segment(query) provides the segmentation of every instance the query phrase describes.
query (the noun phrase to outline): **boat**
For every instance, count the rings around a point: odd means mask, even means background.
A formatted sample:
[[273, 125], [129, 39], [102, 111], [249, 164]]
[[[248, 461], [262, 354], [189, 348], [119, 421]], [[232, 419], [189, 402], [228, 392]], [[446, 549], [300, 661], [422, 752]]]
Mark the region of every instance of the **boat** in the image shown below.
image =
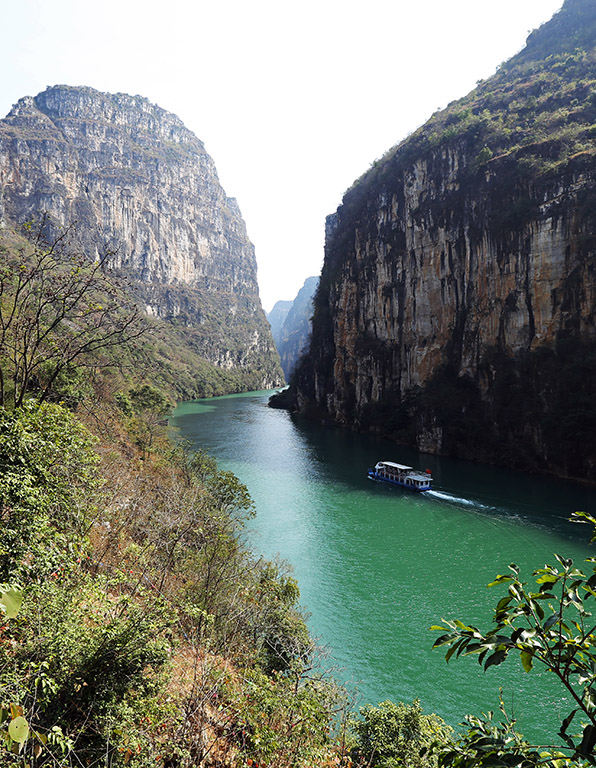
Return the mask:
[[423, 473], [409, 466], [404, 465], [389, 461], [378, 461], [374, 468], [368, 469], [368, 478], [417, 491], [427, 491], [431, 489], [432, 485], [432, 477], [429, 469]]

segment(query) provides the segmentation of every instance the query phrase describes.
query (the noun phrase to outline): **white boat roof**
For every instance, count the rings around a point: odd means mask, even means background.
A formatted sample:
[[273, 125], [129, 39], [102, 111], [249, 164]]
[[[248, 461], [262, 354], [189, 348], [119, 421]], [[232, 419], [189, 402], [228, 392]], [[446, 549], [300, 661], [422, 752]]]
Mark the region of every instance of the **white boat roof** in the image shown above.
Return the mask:
[[401, 470], [411, 470], [414, 468], [413, 467], [396, 463], [395, 462], [387, 461], [381, 461], [380, 464]]

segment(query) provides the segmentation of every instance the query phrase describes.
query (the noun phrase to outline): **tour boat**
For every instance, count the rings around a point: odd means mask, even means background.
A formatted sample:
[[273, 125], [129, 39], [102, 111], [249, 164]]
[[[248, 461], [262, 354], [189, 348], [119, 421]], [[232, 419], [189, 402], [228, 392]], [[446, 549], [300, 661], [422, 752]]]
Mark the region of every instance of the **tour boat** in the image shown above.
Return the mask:
[[411, 467], [389, 461], [378, 461], [374, 468], [368, 470], [368, 475], [369, 479], [380, 481], [417, 491], [427, 491], [431, 489], [432, 483], [432, 477], [429, 469], [424, 473], [420, 472]]

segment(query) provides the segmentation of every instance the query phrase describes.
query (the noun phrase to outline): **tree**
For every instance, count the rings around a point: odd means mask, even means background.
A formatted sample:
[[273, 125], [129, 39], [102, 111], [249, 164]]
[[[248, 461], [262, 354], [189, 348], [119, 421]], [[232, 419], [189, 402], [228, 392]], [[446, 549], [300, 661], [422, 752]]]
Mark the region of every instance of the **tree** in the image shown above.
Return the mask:
[[452, 729], [436, 714], [424, 715], [419, 700], [414, 700], [411, 705], [386, 701], [376, 707], [368, 705], [360, 709], [361, 719], [353, 721], [352, 726], [358, 744], [351, 750], [356, 766], [373, 766], [377, 768], [397, 768], [402, 765], [411, 768], [430, 768], [436, 764], [436, 759], [428, 753], [428, 747], [434, 742], [444, 743], [448, 741]]
[[5, 245], [0, 247], [4, 263], [0, 267], [0, 405], [20, 407], [28, 393], [34, 389], [42, 402], [48, 398], [58, 377], [75, 364], [98, 365], [100, 352], [137, 338], [147, 331], [148, 326], [134, 302], [123, 293], [110, 271], [110, 261], [115, 253], [107, 248], [98, 260], [92, 261], [78, 251], [74, 243], [74, 227], [65, 228], [56, 236], [49, 236], [50, 222], [46, 214], [37, 225], [25, 225], [26, 243], [15, 251]]
[[145, 384], [130, 390], [128, 394], [118, 393], [115, 399], [123, 412], [129, 416], [128, 426], [136, 444], [140, 448], [145, 459], [149, 456], [159, 438], [165, 438], [168, 421], [165, 417], [173, 405], [162, 392], [149, 384]]
[[[506, 585], [509, 592], [498, 601], [494, 615], [494, 626], [486, 632], [457, 620], [444, 622], [446, 626], [436, 626], [431, 629], [447, 631], [434, 642], [434, 647], [449, 646], [445, 659], [474, 654], [484, 669], [503, 663], [512, 651], [520, 655], [524, 672], [529, 673], [536, 663], [542, 665], [558, 678], [570, 702], [571, 710], [563, 720], [558, 734], [560, 746], [537, 747], [529, 745], [515, 729], [515, 721], [509, 719], [501, 701], [502, 721], [495, 721], [491, 712], [485, 718], [467, 717], [469, 730], [454, 744], [440, 752], [439, 765], [466, 768], [478, 766], [532, 766], [548, 762], [558, 768], [566, 763], [579, 761], [596, 766], [596, 622], [589, 609], [595, 607], [596, 589], [596, 565], [587, 573], [574, 566], [572, 560], [555, 555], [558, 566], [547, 565], [534, 571], [537, 587], [531, 589], [520, 579], [519, 568], [514, 564], [509, 566], [509, 573], [499, 575], [487, 586]], [[578, 522], [588, 522], [596, 526], [596, 519], [585, 513], [575, 513], [573, 519]], [[578, 733], [568, 732], [577, 714], [582, 720]], [[586, 562], [594, 564], [596, 559], [592, 558]]]

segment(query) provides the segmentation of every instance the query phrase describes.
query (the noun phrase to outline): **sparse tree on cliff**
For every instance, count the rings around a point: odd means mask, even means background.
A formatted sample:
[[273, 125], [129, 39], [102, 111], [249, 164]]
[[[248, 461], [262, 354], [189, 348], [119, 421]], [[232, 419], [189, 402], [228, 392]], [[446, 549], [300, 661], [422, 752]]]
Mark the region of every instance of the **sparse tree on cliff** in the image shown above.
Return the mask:
[[137, 338], [146, 332], [148, 326], [134, 302], [123, 294], [109, 270], [109, 263], [115, 252], [106, 249], [98, 260], [92, 261], [78, 251], [73, 241], [73, 228], [66, 228], [56, 237], [47, 237], [49, 218], [45, 215], [37, 225], [25, 225], [26, 243], [14, 250], [0, 243], [0, 254], [3, 260], [0, 270], [0, 406], [20, 407], [28, 392], [35, 392], [42, 402], [49, 397], [58, 378], [76, 364], [98, 365], [100, 352]]

